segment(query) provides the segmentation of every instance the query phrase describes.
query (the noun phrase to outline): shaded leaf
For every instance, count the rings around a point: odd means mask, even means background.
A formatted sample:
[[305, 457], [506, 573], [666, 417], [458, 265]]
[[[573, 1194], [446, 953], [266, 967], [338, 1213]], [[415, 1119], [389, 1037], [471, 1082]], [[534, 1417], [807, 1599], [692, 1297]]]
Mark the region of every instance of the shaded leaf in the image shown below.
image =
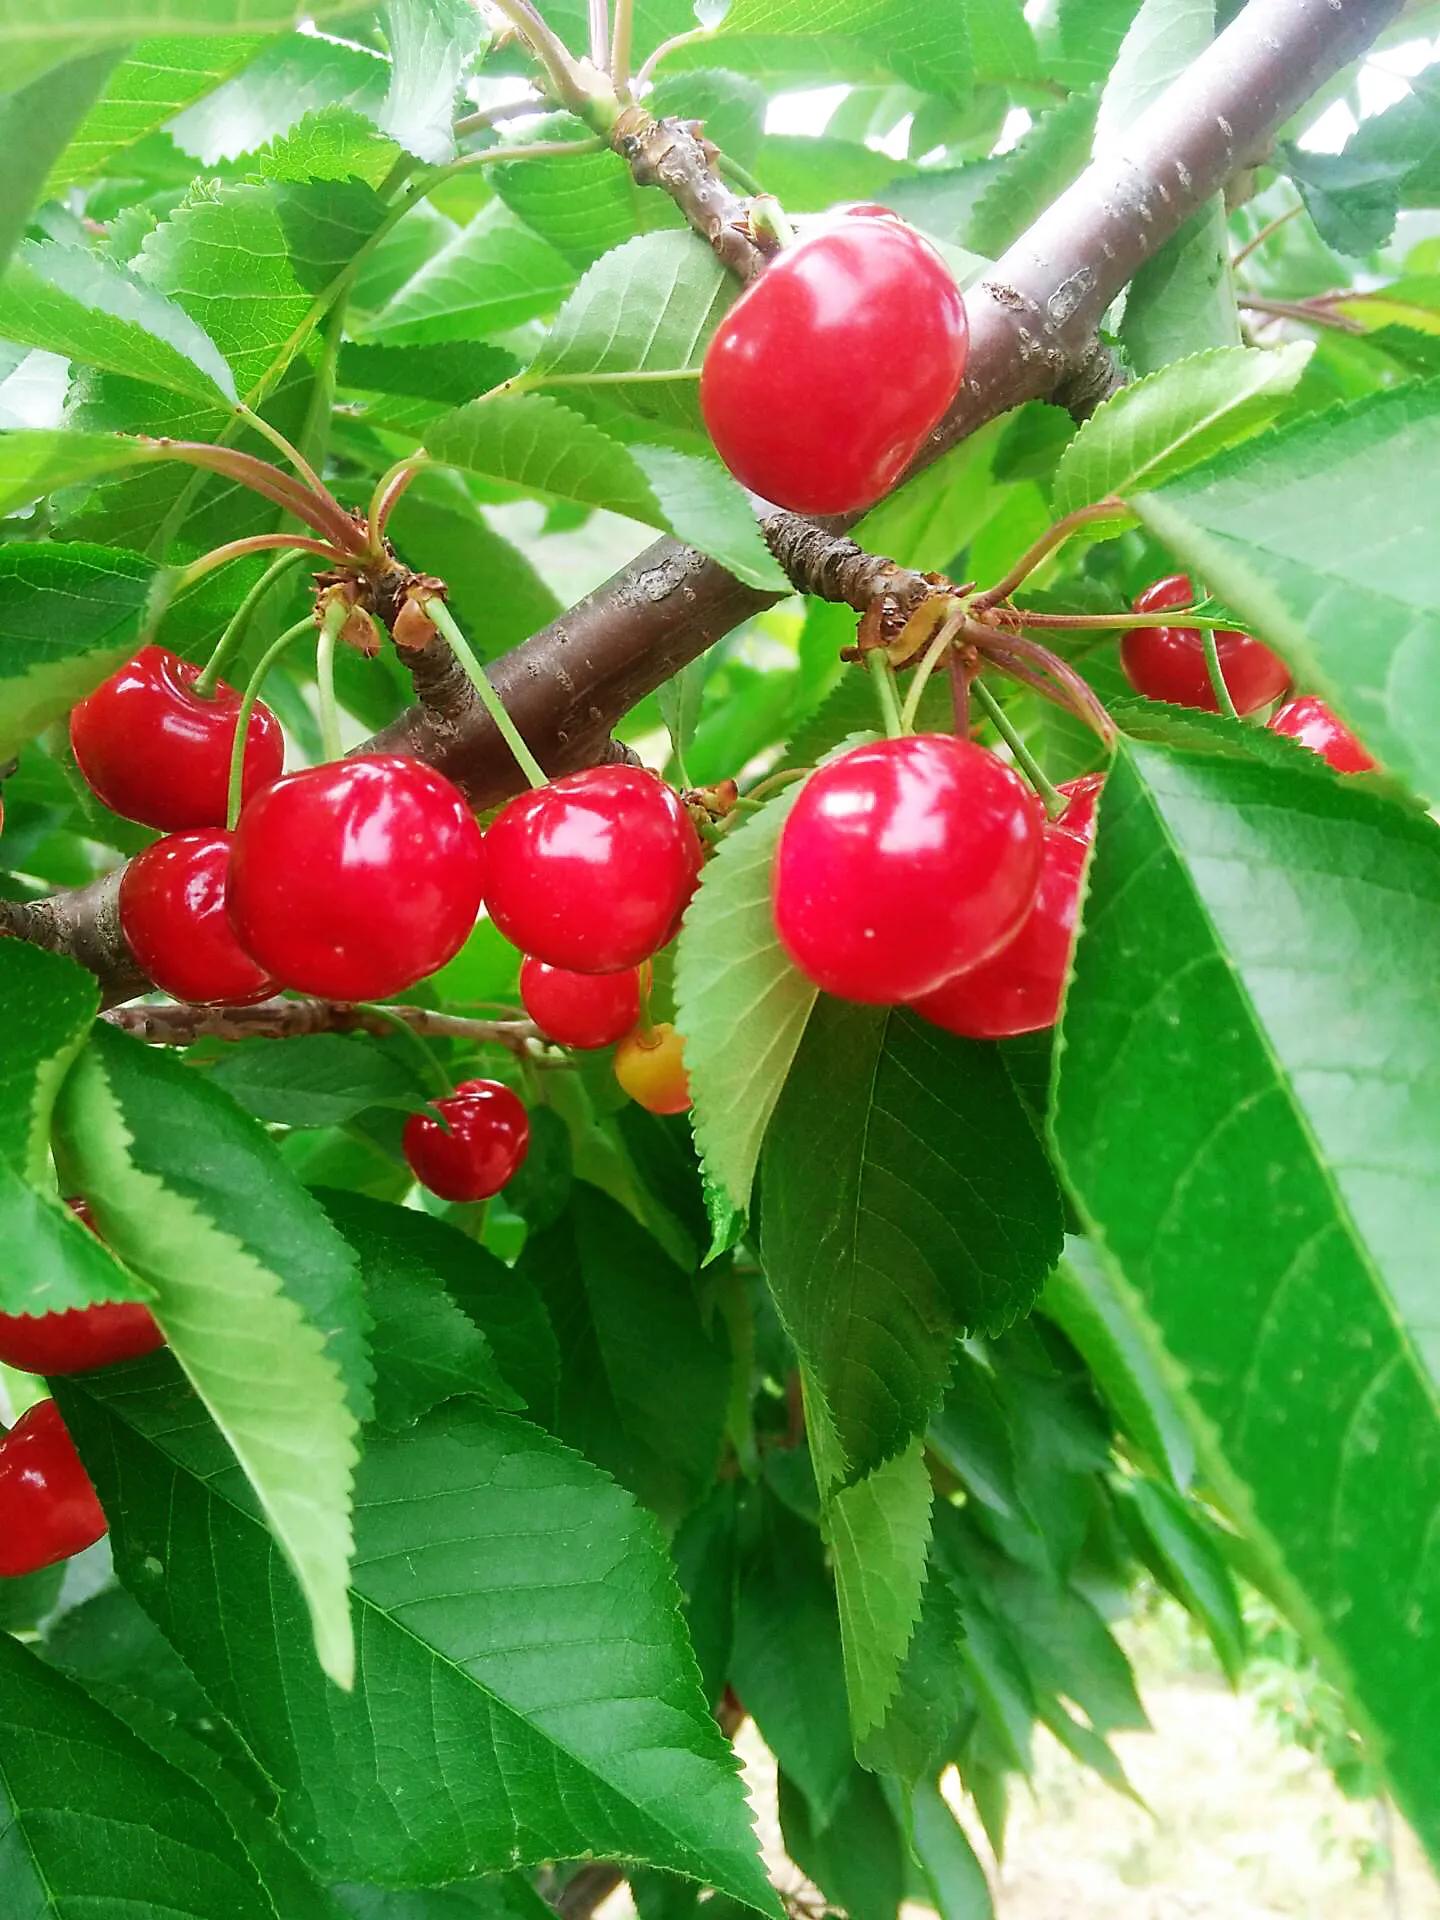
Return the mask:
[[261, 1039], [230, 1046], [210, 1070], [210, 1079], [257, 1119], [293, 1127], [319, 1127], [342, 1123], [373, 1104], [396, 1105], [414, 1110], [424, 1105], [430, 1093], [411, 1064], [366, 1034], [325, 1033], [296, 1036], [280, 1041]]
[[930, 1527], [931, 1489], [922, 1443], [918, 1441], [867, 1476], [840, 1491], [828, 1502], [824, 1516], [832, 1550], [852, 1731], [857, 1748], [883, 1724], [899, 1684], [900, 1672], [920, 1611]]
[[[574, 284], [574, 270], [557, 250], [500, 204], [494, 202], [457, 233], [451, 242], [429, 257], [362, 330], [364, 341], [393, 346], [482, 340], [536, 316], [553, 312]], [[491, 381], [454, 396], [458, 400], [473, 398]]]
[[0, 273], [4, 270], [27, 225], [34, 204], [57, 190], [46, 178], [54, 160], [76, 136], [77, 125], [83, 125], [97, 94], [101, 92], [118, 56], [118, 49], [77, 57], [28, 86], [0, 98], [0, 148], [7, 160], [0, 181]]

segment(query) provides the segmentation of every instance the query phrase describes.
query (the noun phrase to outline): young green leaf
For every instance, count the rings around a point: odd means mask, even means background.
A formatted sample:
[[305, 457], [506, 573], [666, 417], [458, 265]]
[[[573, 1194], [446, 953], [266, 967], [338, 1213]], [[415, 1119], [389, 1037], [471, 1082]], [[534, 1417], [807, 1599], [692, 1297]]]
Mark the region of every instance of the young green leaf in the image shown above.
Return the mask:
[[[1376, 1733], [1398, 1797], [1427, 1843], [1440, 1846], [1440, 1797], [1423, 1753], [1439, 1704], [1434, 1638], [1440, 1603], [1431, 1539], [1440, 1450], [1431, 1272], [1440, 1206], [1430, 1147], [1440, 1096], [1440, 1014], [1413, 957], [1440, 943], [1440, 844], [1433, 824], [1335, 778], [1300, 754], [1293, 769], [1245, 752], [1246, 729], [1211, 721], [1209, 753], [1132, 743], [1108, 778], [1074, 979], [1064, 1015], [1055, 1132], [1071, 1187], [1145, 1342], [1158, 1350], [1196, 1429], [1208, 1482], [1247, 1536], [1296, 1621], [1346, 1689], [1352, 1711]], [[1365, 496], [1354, 488], [1325, 530], [1341, 544]]]
[[927, 1425], [949, 1372], [951, 1343], [961, 1330], [998, 1331], [1027, 1309], [1060, 1248], [1060, 1198], [1045, 1156], [995, 1049], [954, 1039], [900, 1011], [860, 1007], [823, 998], [817, 1002], [768, 1131], [761, 1168], [761, 1236], [766, 1268], [775, 1301], [807, 1374], [813, 1433], [834, 1438], [835, 1467], [857, 1479], [899, 1452]]
[[[626, 163], [613, 151], [566, 154], [488, 166], [486, 172], [497, 196], [527, 225], [559, 251], [579, 272], [638, 233], [664, 227], [679, 229], [684, 221], [668, 195], [637, 186]], [[538, 138], [582, 142], [590, 132], [584, 124], [568, 115], [550, 117], [537, 128], [528, 128], [522, 138], [526, 144]]]
[[856, 1748], [857, 1758], [870, 1770], [893, 1776], [896, 1782], [919, 1784], [927, 1776], [933, 1778], [955, 1749], [957, 1733], [970, 1703], [970, 1691], [960, 1647], [963, 1630], [958, 1604], [945, 1574], [932, 1564], [926, 1573], [917, 1616], [881, 1721]]
[[[482, 340], [555, 310], [574, 284], [574, 269], [548, 241], [518, 220], [502, 203], [491, 202], [445, 246], [427, 258], [384, 307], [359, 329], [362, 340], [390, 347]], [[473, 385], [457, 398], [469, 399], [485, 389]]]
[[833, 1556], [852, 1732], [858, 1750], [882, 1726], [900, 1683], [900, 1674], [920, 1612], [930, 1534], [931, 1485], [920, 1440], [864, 1478], [839, 1491], [827, 1505], [825, 1518]]
[[0, 1829], [7, 1837], [0, 1855], [0, 1901], [15, 1920], [58, 1920], [79, 1912], [154, 1911], [182, 1889], [187, 1920], [277, 1920], [276, 1911], [229, 1824], [206, 1794], [182, 1771], [168, 1764], [78, 1685], [41, 1661], [7, 1635], [0, 1634], [0, 1723], [6, 1736], [0, 1751]]
[[175, 1354], [253, 1487], [310, 1607], [315, 1646], [325, 1670], [343, 1687], [353, 1682], [354, 1644], [344, 1589], [351, 1542], [349, 1506], [359, 1421], [370, 1411], [369, 1369], [354, 1256], [288, 1169], [263, 1131], [200, 1074], [101, 1024], [65, 1082], [55, 1116], [57, 1145], [88, 1201], [104, 1241], [155, 1291], [155, 1313]]
[[1213, 1532], [1206, 1529], [1183, 1500], [1161, 1484], [1138, 1477], [1125, 1482], [1117, 1492], [1121, 1509], [1149, 1547], [1148, 1557], [1162, 1583], [1171, 1589], [1209, 1636], [1223, 1670], [1234, 1688], [1241, 1684], [1246, 1654], [1245, 1629], [1234, 1581]]
[[1127, 495], [1159, 486], [1202, 461], [1254, 435], [1269, 424], [1299, 380], [1314, 350], [1309, 342], [1293, 342], [1271, 350], [1220, 346], [1178, 361], [1118, 391], [1093, 414], [1066, 448], [1056, 470], [1053, 503], [1057, 517], [1113, 494]]
[[254, 1752], [278, 1793], [280, 1817], [313, 1866], [338, 1880], [429, 1885], [595, 1851], [688, 1874], [778, 1918], [778, 1906], [763, 1877], [734, 1763], [704, 1702], [679, 1618], [674, 1573], [654, 1522], [601, 1472], [528, 1423], [470, 1400], [448, 1402], [400, 1436], [371, 1435], [359, 1473], [352, 1603], [362, 1655], [353, 1695], [330, 1690], [308, 1656], [302, 1615], [278, 1573], [275, 1550], [210, 1423], [179, 1408], [163, 1363], [74, 1380], [66, 1391], [67, 1418], [116, 1517], [112, 1538], [120, 1573]]
[[464, 0], [387, 0], [381, 9], [381, 22], [390, 54], [392, 71], [388, 94], [377, 118], [379, 127], [410, 153], [431, 164], [443, 164], [456, 157], [452, 128], [456, 96], [471, 66], [489, 41], [489, 31], [479, 11]]
[[372, 52], [332, 38], [288, 32], [265, 43], [242, 70], [177, 114], [166, 130], [177, 145], [207, 167], [238, 159], [284, 137], [309, 115], [344, 107], [376, 117], [384, 100], [391, 75], [390, 65]]

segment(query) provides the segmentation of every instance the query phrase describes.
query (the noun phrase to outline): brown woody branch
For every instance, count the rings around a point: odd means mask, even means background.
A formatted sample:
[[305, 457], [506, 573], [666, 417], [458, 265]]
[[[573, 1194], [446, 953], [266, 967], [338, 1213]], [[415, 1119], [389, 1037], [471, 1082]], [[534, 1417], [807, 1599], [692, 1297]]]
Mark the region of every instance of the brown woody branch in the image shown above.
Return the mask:
[[[972, 343], [966, 379], [955, 404], [922, 451], [913, 471], [929, 464], [989, 420], [1029, 399], [1065, 394], [1082, 410], [1093, 406], [1114, 374], [1094, 348], [1097, 324], [1113, 299], [1145, 263], [1236, 174], [1262, 155], [1273, 135], [1321, 84], [1360, 52], [1400, 9], [1401, 0], [1251, 0], [1214, 43], [1127, 133], [1042, 214], [967, 297]], [[671, 539], [664, 539], [493, 667], [492, 680], [531, 748], [551, 773], [592, 764], [610, 754], [611, 730], [622, 715], [728, 631], [775, 599], [737, 581], [715, 562]], [[474, 697], [412, 708], [368, 743], [366, 750], [412, 753], [445, 771], [482, 808], [517, 790], [519, 775], [507, 747]], [[86, 923], [86, 890], [26, 908], [7, 903], [0, 921], [12, 931], [64, 948], [98, 972], [112, 1001], [134, 991], [134, 972], [112, 922]], [[663, 165], [642, 125], [635, 130], [641, 168], [650, 167], [702, 232], [734, 196], [699, 179], [697, 158], [671, 131]], [[764, 521], [771, 544], [806, 552], [811, 572], [828, 564], [808, 540], [809, 524], [782, 513]]]
[[674, 118], [656, 119], [643, 106], [633, 105], [622, 110], [610, 134], [611, 147], [628, 163], [637, 185], [659, 187], [669, 195], [692, 228], [709, 243], [722, 263], [742, 280], [754, 276], [764, 264], [766, 256], [750, 236], [746, 201], [734, 194], [713, 169], [718, 150], [704, 136], [699, 125]]
[[451, 1014], [408, 1004], [387, 1005], [383, 1010], [336, 1001], [277, 998], [246, 1007], [219, 1008], [181, 1004], [114, 1008], [105, 1014], [106, 1020], [145, 1041], [157, 1045], [185, 1046], [205, 1037], [231, 1041], [258, 1037], [275, 1038], [333, 1032], [389, 1035], [398, 1021], [419, 1035], [456, 1038], [479, 1044], [499, 1044], [520, 1052], [542, 1038], [537, 1027], [524, 1018], [489, 1020]]

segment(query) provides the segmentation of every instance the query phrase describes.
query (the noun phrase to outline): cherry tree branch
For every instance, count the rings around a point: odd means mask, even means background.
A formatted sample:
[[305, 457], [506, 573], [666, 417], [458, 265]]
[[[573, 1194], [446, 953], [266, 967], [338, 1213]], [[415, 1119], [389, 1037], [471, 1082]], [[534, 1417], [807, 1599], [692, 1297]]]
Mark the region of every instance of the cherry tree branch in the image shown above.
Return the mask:
[[279, 998], [244, 1007], [220, 1008], [182, 1004], [113, 1008], [102, 1017], [150, 1044], [185, 1047], [204, 1037], [232, 1041], [258, 1037], [275, 1038], [331, 1032], [362, 1032], [386, 1037], [398, 1021], [419, 1035], [449, 1037], [481, 1044], [499, 1044], [520, 1052], [542, 1036], [528, 1019], [478, 1019], [406, 1004], [371, 1007], [335, 1001]]

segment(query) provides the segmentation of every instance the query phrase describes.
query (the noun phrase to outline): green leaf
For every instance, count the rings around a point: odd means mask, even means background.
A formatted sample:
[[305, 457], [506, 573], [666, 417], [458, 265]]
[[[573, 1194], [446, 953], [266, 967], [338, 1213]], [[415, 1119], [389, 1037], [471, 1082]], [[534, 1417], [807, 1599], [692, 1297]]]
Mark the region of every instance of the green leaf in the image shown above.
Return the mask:
[[54, 244], [22, 243], [0, 287], [0, 335], [20, 343], [59, 352], [73, 360], [160, 385], [208, 402], [235, 399], [234, 379], [215, 343], [184, 312], [102, 256]]
[[[594, 1852], [686, 1873], [779, 1918], [759, 1863], [734, 1762], [703, 1700], [680, 1620], [674, 1574], [654, 1522], [601, 1472], [529, 1424], [471, 1401], [451, 1401], [399, 1436], [371, 1435], [359, 1471], [352, 1601], [362, 1656], [353, 1695], [330, 1690], [308, 1656], [302, 1615], [278, 1574], [274, 1549], [208, 1421], [184, 1417], [161, 1363], [72, 1381], [67, 1414], [104, 1497], [125, 1484], [112, 1537], [120, 1573], [245, 1740], [278, 1792], [281, 1819], [313, 1868], [339, 1880], [424, 1885]], [[224, 1583], [215, 1576], [216, 1540], [222, 1542]]]
[[1337, 154], [1312, 152], [1286, 142], [1278, 149], [1277, 162], [1293, 181], [1321, 239], [1337, 252], [1363, 258], [1387, 244], [1393, 234], [1400, 203], [1401, 185], [1410, 169], [1409, 160], [1344, 152]]
[[1423, 1753], [1440, 1704], [1433, 1490], [1440, 1472], [1431, 1266], [1440, 1221], [1430, 1144], [1440, 1091], [1440, 1017], [1427, 981], [1403, 956], [1432, 952], [1440, 935], [1440, 844], [1433, 824], [1334, 777], [1311, 755], [1250, 757], [1251, 730], [1211, 720], [1208, 752], [1181, 753], [1136, 741], [1118, 758], [1105, 787], [1084, 925], [1063, 1022], [1055, 1130], [1070, 1185], [1131, 1312], [1197, 1426], [1207, 1481], [1246, 1537], [1315, 1652], [1327, 1660], [1389, 1769], [1397, 1796], [1429, 1846], [1440, 1847], [1440, 1795]]
[[992, 1371], [965, 1343], [955, 1353], [944, 1401], [929, 1425], [929, 1440], [939, 1459], [965, 1482], [970, 1495], [1005, 1518], [1020, 1518], [1024, 1505], [1017, 1481], [1015, 1451], [1010, 1430], [1010, 1417]]
[[1246, 1657], [1246, 1633], [1233, 1578], [1216, 1540], [1201, 1527], [1184, 1501], [1167, 1487], [1139, 1478], [1123, 1484], [1117, 1493], [1124, 1509], [1128, 1509], [1150, 1542], [1160, 1577], [1208, 1634], [1223, 1669], [1234, 1688], [1240, 1686]]
[[562, 1219], [528, 1241], [517, 1268], [522, 1281], [534, 1285], [548, 1311], [561, 1351], [561, 1374], [557, 1431], [672, 1524], [692, 1508], [712, 1483], [720, 1455], [729, 1386], [729, 1363], [721, 1332], [707, 1329], [690, 1279], [628, 1213], [607, 1195], [580, 1182]]
[[692, 1123], [706, 1173], [737, 1211], [746, 1210], [765, 1132], [797, 1052], [818, 991], [790, 962], [775, 932], [769, 881], [780, 832], [798, 791], [798, 785], [774, 797], [756, 816], [726, 834], [707, 866], [682, 928], [676, 963], [676, 1021], [685, 1038], [687, 1067], [693, 1099]]
[[359, 1421], [369, 1410], [369, 1378], [354, 1257], [262, 1131], [215, 1087], [161, 1050], [153, 1050], [101, 1024], [66, 1079], [56, 1113], [56, 1138], [106, 1242], [155, 1292], [155, 1313], [177, 1358], [253, 1486], [310, 1607], [316, 1651], [325, 1670], [343, 1687], [353, 1681], [354, 1646], [344, 1587], [351, 1543], [349, 1503]]
[[[518, 220], [502, 203], [492, 203], [456, 234], [452, 241], [427, 259], [378, 314], [361, 329], [363, 340], [391, 347], [480, 340], [557, 309], [575, 282], [574, 269], [548, 241]], [[482, 389], [473, 386], [456, 398], [469, 399]]]
[[107, 677], [133, 652], [155, 570], [137, 555], [76, 543], [47, 545], [15, 544], [0, 547], [0, 756], [10, 756]]
[[35, 201], [50, 197], [56, 189], [47, 182], [47, 170], [82, 123], [118, 56], [111, 50], [72, 60], [40, 80], [0, 99], [0, 150], [7, 158], [0, 186], [0, 273], [25, 231]]
[[405, 493], [388, 522], [392, 537], [410, 565], [420, 571], [434, 573], [446, 581], [453, 614], [483, 658], [495, 657], [539, 630], [562, 612], [561, 604], [527, 557], [487, 523], [457, 475], [426, 474]]
[[783, 1772], [779, 1779], [779, 1811], [786, 1853], [850, 1920], [895, 1920], [905, 1892], [906, 1847], [881, 1783], [872, 1775], [853, 1766], [831, 1820], [822, 1828]]
[[834, 1591], [816, 1529], [795, 1516], [767, 1490], [757, 1493], [756, 1539], [740, 1580], [731, 1668], [732, 1681], [783, 1772], [807, 1798], [816, 1827], [827, 1827], [853, 1769], [846, 1705], [845, 1675]]
[[1080, 1353], [1108, 1404], [1131, 1436], [1157, 1466], [1164, 1468], [1177, 1490], [1187, 1492], [1194, 1477], [1194, 1446], [1183, 1411], [1150, 1349], [1137, 1336], [1128, 1308], [1117, 1294], [1111, 1277], [1087, 1241], [1076, 1238], [1067, 1241], [1066, 1254], [1047, 1282], [1040, 1304]]
[[388, 1891], [377, 1887], [341, 1886], [331, 1889], [344, 1913], [356, 1920], [548, 1920], [554, 1909], [545, 1902], [523, 1874], [499, 1874], [441, 1889], [418, 1891]]
[[1131, 279], [1119, 339], [1137, 373], [1149, 374], [1173, 362], [1215, 347], [1237, 348], [1241, 338], [1230, 267], [1228, 230], [1223, 207], [1217, 200], [1184, 227]]
[[1440, 100], [1440, 86], [1434, 73], [1425, 70], [1410, 78], [1410, 92], [1395, 105], [1364, 120], [1344, 150], [1346, 158], [1354, 161], [1397, 162], [1403, 166], [1400, 190], [1400, 205], [1411, 208], [1440, 206], [1440, 125], [1435, 112]]
[[0, 1856], [0, 1900], [15, 1920], [60, 1920], [83, 1911], [99, 1915], [154, 1911], [183, 1896], [188, 1920], [275, 1920], [275, 1910], [234, 1833], [210, 1799], [179, 1770], [167, 1764], [81, 1688], [4, 1634], [0, 1637], [0, 1830], [7, 1838]]
[[[1283, 654], [1298, 680], [1329, 698], [1379, 761], [1428, 799], [1438, 798], [1434, 744], [1440, 736], [1440, 619], [1426, 541], [1440, 509], [1440, 386], [1413, 384], [1287, 427], [1133, 501], [1143, 522], [1221, 598]], [[1382, 549], [1392, 558], [1378, 567], [1374, 555]], [[1405, 487], [1395, 488], [1394, 474], [1404, 473]]]
[[208, 168], [259, 150], [284, 137], [309, 116], [345, 107], [376, 118], [384, 101], [391, 73], [389, 64], [372, 53], [331, 38], [290, 32], [264, 45], [238, 74], [177, 114], [166, 130], [177, 145]]
[[57, 1197], [49, 1167], [49, 1138], [55, 1103], [65, 1076], [85, 1042], [100, 1001], [95, 978], [73, 962], [15, 939], [0, 940], [0, 1014], [8, 1038], [0, 1057], [0, 1307], [8, 1313], [60, 1311], [111, 1300], [149, 1300], [150, 1290], [128, 1273]]
[[[666, 226], [678, 230], [684, 221], [668, 195], [636, 185], [627, 164], [613, 151], [550, 156], [486, 166], [487, 183], [514, 213], [569, 260], [579, 270], [638, 233]], [[591, 130], [568, 114], [552, 117], [516, 138], [525, 145], [537, 139], [583, 141]]]
[[1106, 152], [1125, 142], [1137, 120], [1190, 65], [1215, 37], [1215, 12], [1213, 0], [1142, 0], [1119, 48], [1102, 91], [1095, 131], [1096, 153]]
[[249, 1113], [261, 1120], [292, 1127], [319, 1127], [343, 1123], [373, 1105], [396, 1105], [418, 1110], [429, 1094], [412, 1065], [366, 1034], [321, 1033], [282, 1040], [261, 1039], [229, 1046], [210, 1072], [210, 1079]]
[[707, 42], [703, 57], [712, 58], [711, 47], [718, 49], [726, 64], [766, 73], [823, 72], [828, 81], [870, 79], [886, 73], [949, 99], [965, 100], [973, 86], [973, 67], [968, 37], [955, 17], [917, 9], [907, 0], [732, 0], [713, 41]]
[[911, 1785], [940, 1771], [955, 1750], [959, 1728], [970, 1707], [970, 1695], [960, 1648], [962, 1626], [958, 1605], [946, 1577], [932, 1566], [926, 1578], [914, 1630], [897, 1673], [895, 1689], [881, 1722], [855, 1751], [863, 1766]]
[[922, 1442], [917, 1441], [869, 1475], [837, 1493], [826, 1507], [826, 1523], [832, 1549], [852, 1732], [858, 1749], [882, 1725], [899, 1685], [900, 1673], [920, 1612], [930, 1528], [931, 1488]]
[[456, 95], [472, 64], [488, 42], [489, 32], [480, 13], [465, 0], [386, 0], [381, 9], [381, 22], [391, 57], [392, 71], [389, 91], [377, 122], [406, 151], [431, 164], [444, 164], [454, 158], [456, 150], [452, 127]]
[[1069, 443], [1056, 468], [1053, 503], [1057, 517], [1116, 493], [1124, 495], [1161, 485], [1205, 459], [1260, 432], [1269, 423], [1298, 382], [1314, 350], [1310, 342], [1293, 342], [1275, 349], [1213, 348], [1175, 363], [1124, 388], [1101, 405]]
[[[260, 37], [142, 40], [116, 62], [113, 54], [105, 62], [109, 71], [93, 104], [62, 148], [45, 181], [44, 194], [50, 198], [100, 173], [125, 149], [167, 124], [195, 101], [221, 84], [266, 44]], [[46, 87], [56, 84], [52, 75]]]
[[949, 1372], [951, 1342], [962, 1329], [997, 1331], [1027, 1310], [1060, 1245], [1060, 1201], [1046, 1158], [994, 1048], [958, 1041], [900, 1011], [859, 1007], [823, 998], [817, 1002], [767, 1136], [762, 1166], [761, 1242], [772, 1293], [807, 1375], [813, 1433], [833, 1437], [837, 1460], [850, 1478], [859, 1478], [902, 1450], [928, 1423]]
[[373, 1322], [371, 1345], [376, 1358], [375, 1418], [385, 1431], [398, 1432], [447, 1399], [467, 1392], [479, 1395], [494, 1405], [514, 1412], [525, 1405], [521, 1397], [502, 1379], [491, 1344], [480, 1328], [445, 1291], [438, 1266], [453, 1256], [447, 1244], [458, 1236], [420, 1212], [343, 1192], [319, 1190], [316, 1195], [335, 1227], [358, 1257], [367, 1306]]
[[911, 1850], [922, 1874], [930, 1903], [942, 1920], [994, 1920], [994, 1908], [984, 1870], [960, 1822], [937, 1786], [927, 1781], [918, 1783], [911, 1792], [909, 1807]]

